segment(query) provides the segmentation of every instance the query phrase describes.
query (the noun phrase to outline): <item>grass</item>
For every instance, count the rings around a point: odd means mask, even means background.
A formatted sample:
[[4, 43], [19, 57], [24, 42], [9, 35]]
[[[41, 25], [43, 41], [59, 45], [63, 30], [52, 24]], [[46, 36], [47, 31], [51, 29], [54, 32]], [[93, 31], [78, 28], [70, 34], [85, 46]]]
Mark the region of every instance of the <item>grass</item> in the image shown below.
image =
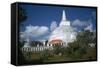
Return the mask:
[[[23, 53], [26, 60], [28, 61], [32, 61], [33, 63], [34, 59], [36, 61], [37, 60], [38, 61], [39, 60], [43, 62], [55, 62], [68, 61], [76, 61], [80, 60], [78, 61], [87, 60], [95, 60], [96, 58], [96, 49], [95, 48], [92, 48], [88, 49], [88, 50], [86, 54], [81, 57], [83, 58], [77, 58], [79, 59], [69, 57], [66, 55], [62, 55], [60, 56], [55, 54], [52, 56], [48, 56], [46, 60], [45, 57], [42, 56], [42, 61], [41, 58], [41, 53], [39, 52], [33, 52]], [[73, 57], [74, 57], [74, 56], [73, 55]]]

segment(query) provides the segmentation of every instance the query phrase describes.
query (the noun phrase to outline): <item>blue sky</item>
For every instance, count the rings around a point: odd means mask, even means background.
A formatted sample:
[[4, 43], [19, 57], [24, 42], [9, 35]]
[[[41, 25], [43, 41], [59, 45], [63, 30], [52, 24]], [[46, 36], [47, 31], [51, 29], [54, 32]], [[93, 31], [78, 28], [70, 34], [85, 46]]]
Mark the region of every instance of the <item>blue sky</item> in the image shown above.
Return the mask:
[[92, 29], [95, 30], [96, 28], [96, 18], [95, 20], [96, 16], [96, 9], [92, 8], [88, 8], [72, 7], [61, 7], [53, 6], [55, 7], [51, 6], [43, 6], [27, 4], [25, 5], [21, 4], [20, 6], [24, 9], [25, 9], [27, 13], [27, 17], [26, 21], [23, 22], [23, 26], [20, 26], [20, 31], [23, 32], [26, 30], [27, 30], [28, 25], [29, 26], [32, 26], [38, 28], [43, 26], [43, 28], [46, 27], [48, 27], [44, 29], [49, 30], [50, 30], [50, 26], [52, 22], [52, 21], [56, 21], [56, 23], [58, 26], [60, 22], [62, 17], [62, 11], [65, 10], [66, 14], [66, 16], [67, 20], [71, 21], [71, 26], [78, 29], [76, 30], [79, 31], [86, 28], [86, 27], [89, 28], [89, 25], [92, 25]]

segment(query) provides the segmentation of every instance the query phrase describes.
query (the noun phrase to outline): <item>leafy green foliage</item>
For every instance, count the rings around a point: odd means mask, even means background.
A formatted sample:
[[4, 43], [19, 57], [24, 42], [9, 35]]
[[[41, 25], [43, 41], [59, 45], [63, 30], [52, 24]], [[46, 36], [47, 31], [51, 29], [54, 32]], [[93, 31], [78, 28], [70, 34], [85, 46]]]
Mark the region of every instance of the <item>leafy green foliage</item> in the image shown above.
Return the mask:
[[75, 41], [70, 43], [68, 43], [68, 47], [66, 49], [66, 53], [67, 57], [69, 57], [73, 59], [82, 59], [84, 55], [86, 55], [89, 50], [87, 49], [90, 49], [89, 45], [87, 44], [92, 43], [97, 43], [93, 41], [97, 38], [95, 36], [94, 38], [94, 33], [87, 30], [88, 31], [84, 31], [79, 33], [78, 34]]
[[19, 6], [18, 11], [18, 22], [21, 23], [27, 19], [27, 14], [25, 10], [24, 8], [23, 10], [23, 8]]
[[[18, 9], [18, 23], [20, 24], [27, 19], [26, 13], [27, 14], [25, 10], [24, 8], [23, 10], [23, 8], [19, 6]], [[24, 43], [24, 40], [23, 42], [17, 41], [19, 42], [18, 45], [18, 58], [19, 62], [17, 63], [22, 64], [26, 62], [22, 52], [21, 49], [23, 47]]]
[[40, 55], [40, 58], [43, 60], [48, 60], [48, 58], [50, 55], [50, 51], [46, 49], [47, 50], [42, 51]]
[[22, 46], [23, 48], [24, 42], [20, 42], [19, 40], [18, 51], [18, 61], [19, 59], [18, 63], [21, 64], [23, 64], [25, 61], [26, 63], [25, 58], [21, 50]]
[[53, 46], [54, 50], [53, 48], [54, 51], [54, 54], [59, 54], [61, 51], [61, 45], [57, 45]]

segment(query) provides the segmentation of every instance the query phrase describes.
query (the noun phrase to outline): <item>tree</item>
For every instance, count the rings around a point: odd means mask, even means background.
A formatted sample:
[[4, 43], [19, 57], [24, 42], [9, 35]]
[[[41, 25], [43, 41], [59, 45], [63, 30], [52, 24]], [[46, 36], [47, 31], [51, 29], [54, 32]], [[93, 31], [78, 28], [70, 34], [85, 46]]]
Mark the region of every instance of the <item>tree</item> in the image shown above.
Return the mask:
[[19, 40], [18, 49], [18, 61], [19, 59], [18, 64], [22, 64], [26, 62], [25, 58], [21, 50], [22, 46], [23, 48], [24, 42], [20, 42]]
[[[78, 34], [75, 41], [74, 42], [68, 43], [68, 47], [66, 49], [66, 55], [71, 58], [76, 59], [81, 59], [87, 52], [89, 48], [89, 44], [88, 46], [89, 43], [93, 43], [93, 41], [94, 41], [96, 37], [95, 37], [93, 32], [91, 32], [88, 30], [84, 31], [79, 33]], [[95, 43], [96, 43], [96, 42], [95, 41]]]
[[[20, 5], [18, 8], [18, 23], [20, 24], [27, 19], [27, 13], [26, 13], [25, 9], [23, 9]], [[18, 63], [21, 64], [25, 63], [26, 61], [24, 56], [21, 50], [21, 49], [23, 46], [25, 42], [23, 42], [17, 41], [19, 42], [18, 45], [18, 61], [19, 59]]]
[[20, 6], [19, 5], [18, 12], [18, 22], [21, 23], [27, 19], [27, 14], [25, 10], [26, 9], [24, 9]]
[[63, 51], [63, 47], [61, 45], [57, 44], [56, 43], [54, 47], [53, 45], [53, 48], [54, 54], [58, 54], [57, 55], [61, 53], [62, 55]]
[[50, 56], [50, 51], [46, 49], [47, 50], [42, 51], [40, 55], [41, 60], [48, 60], [49, 54]]

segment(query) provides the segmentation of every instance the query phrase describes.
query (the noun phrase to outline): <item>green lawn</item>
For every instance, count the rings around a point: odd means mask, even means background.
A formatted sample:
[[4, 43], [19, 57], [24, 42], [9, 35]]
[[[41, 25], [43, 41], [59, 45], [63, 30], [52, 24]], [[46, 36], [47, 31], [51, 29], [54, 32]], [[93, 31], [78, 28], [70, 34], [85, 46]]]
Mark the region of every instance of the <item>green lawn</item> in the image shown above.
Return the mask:
[[[80, 60], [78, 61], [83, 60], [95, 60], [96, 58], [96, 49], [95, 48], [91, 49], [93, 48], [89, 49], [88, 49], [87, 53], [80, 58], [73, 58], [66, 55], [62, 55], [60, 56], [56, 54], [55, 54], [51, 56], [45, 56], [47, 57], [43, 56], [46, 54], [41, 55], [41, 53], [40, 52], [34, 53], [36, 52], [23, 53], [26, 60], [29, 61], [35, 61], [33, 60], [37, 61], [35, 60], [40, 60], [43, 62], [55, 62], [68, 61], [76, 61]], [[73, 55], [73, 57], [74, 57], [74, 56]], [[41, 60], [41, 59], [42, 59], [43, 60]]]

